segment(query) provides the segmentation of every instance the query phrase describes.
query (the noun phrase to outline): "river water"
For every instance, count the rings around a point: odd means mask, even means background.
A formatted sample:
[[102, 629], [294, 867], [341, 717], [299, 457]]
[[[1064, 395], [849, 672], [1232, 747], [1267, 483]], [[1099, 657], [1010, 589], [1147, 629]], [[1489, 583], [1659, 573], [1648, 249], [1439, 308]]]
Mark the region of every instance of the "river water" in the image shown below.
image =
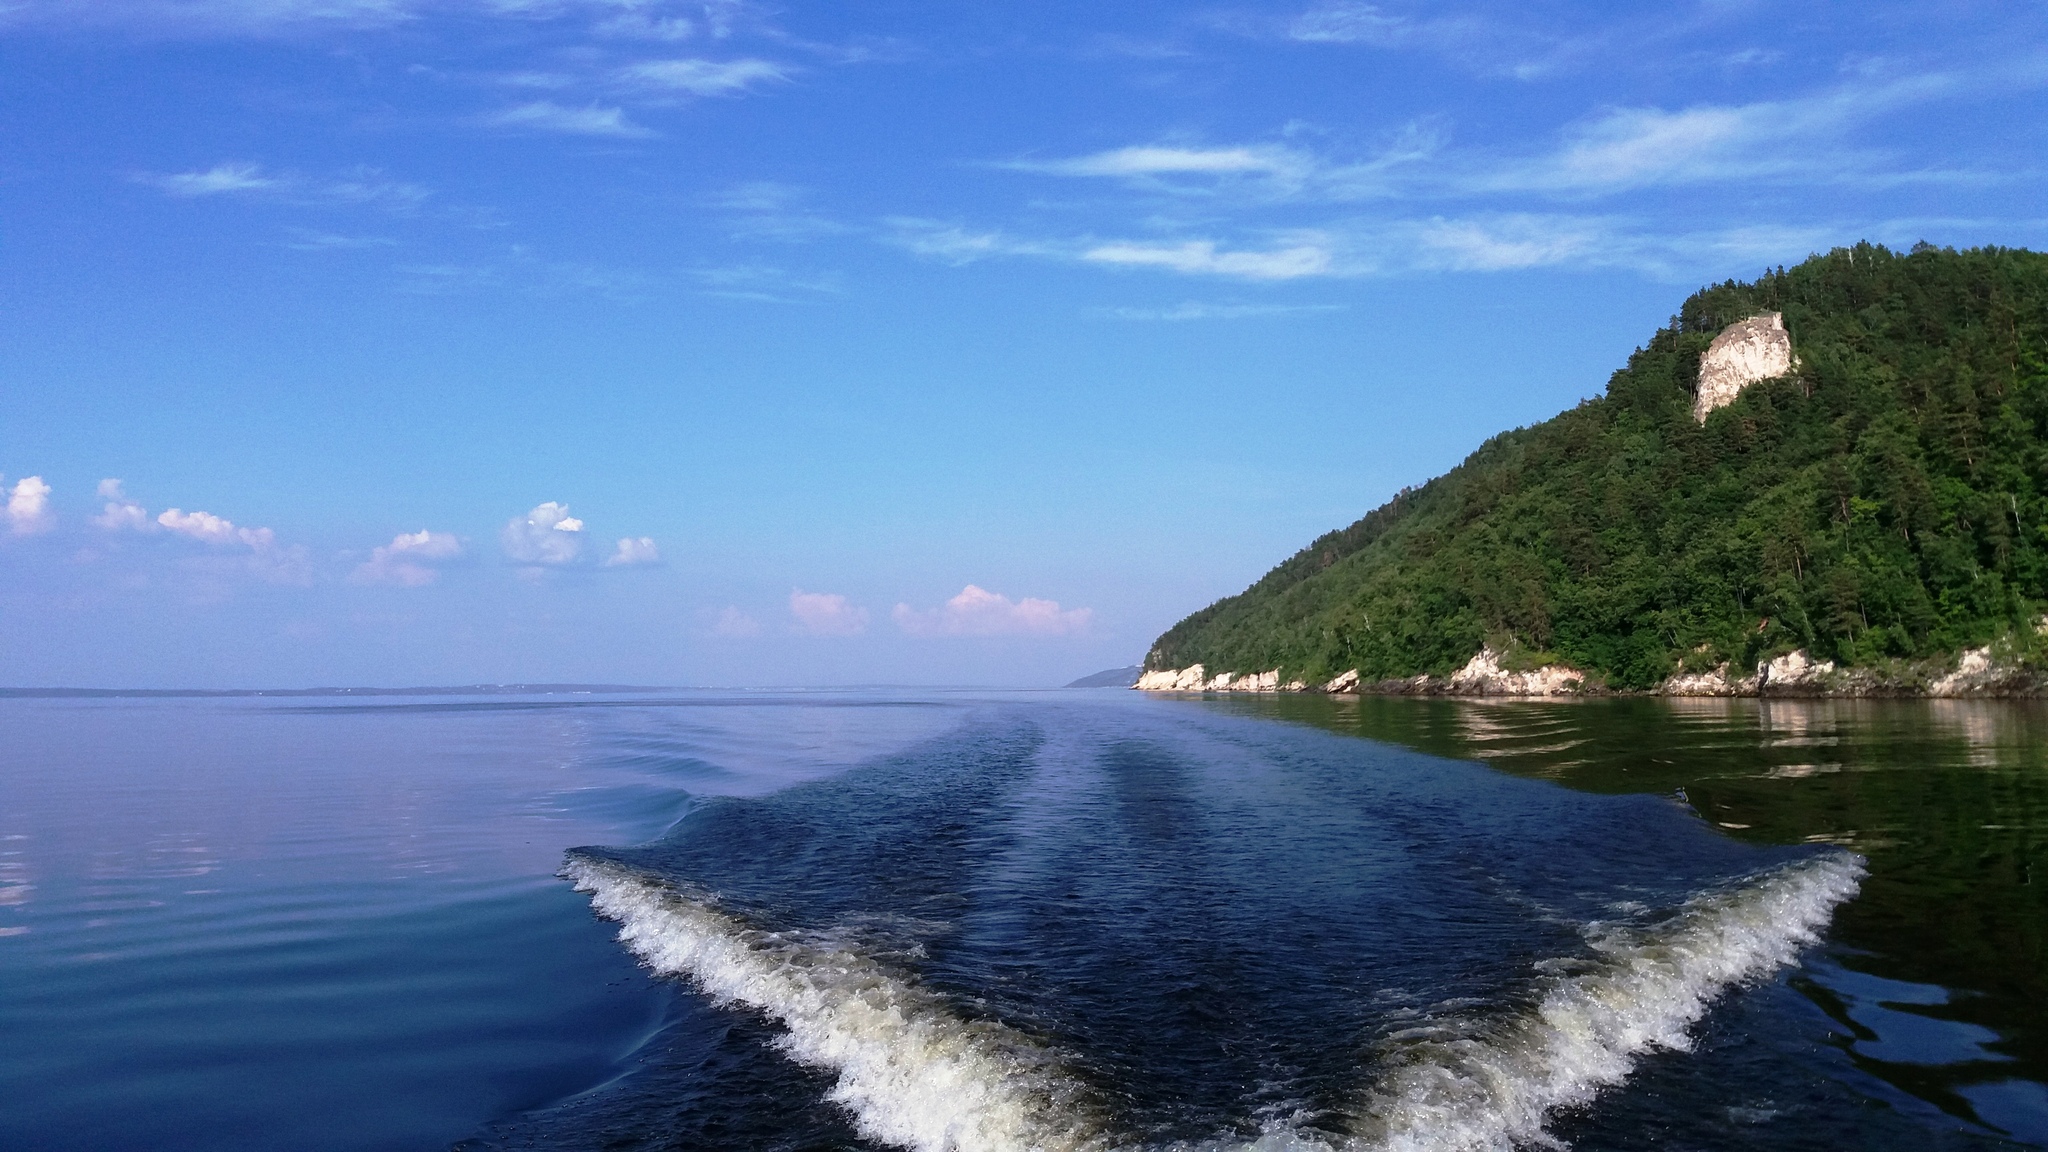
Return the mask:
[[2018, 704], [1592, 701], [1564, 704], [1302, 698], [1163, 699], [1112, 690], [1023, 693], [879, 691], [384, 699], [0, 698], [0, 1147], [168, 1149], [1021, 1149], [2048, 1148], [2042, 902], [2031, 873], [2048, 830], [2048, 713]]

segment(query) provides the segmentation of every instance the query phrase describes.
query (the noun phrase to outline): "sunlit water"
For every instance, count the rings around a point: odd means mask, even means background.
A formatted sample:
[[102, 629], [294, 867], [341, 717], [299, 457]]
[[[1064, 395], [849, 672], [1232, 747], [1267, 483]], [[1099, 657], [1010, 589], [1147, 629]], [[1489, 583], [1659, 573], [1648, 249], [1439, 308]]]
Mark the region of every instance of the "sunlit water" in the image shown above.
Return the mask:
[[2026, 706], [1666, 704], [1490, 705], [1436, 701], [1174, 700], [1089, 690], [1027, 694], [747, 693], [359, 701], [0, 699], [0, 1148], [787, 1148], [1042, 1149], [1977, 1148], [2044, 1146], [2042, 905], [2031, 874], [2048, 820], [2048, 723]]

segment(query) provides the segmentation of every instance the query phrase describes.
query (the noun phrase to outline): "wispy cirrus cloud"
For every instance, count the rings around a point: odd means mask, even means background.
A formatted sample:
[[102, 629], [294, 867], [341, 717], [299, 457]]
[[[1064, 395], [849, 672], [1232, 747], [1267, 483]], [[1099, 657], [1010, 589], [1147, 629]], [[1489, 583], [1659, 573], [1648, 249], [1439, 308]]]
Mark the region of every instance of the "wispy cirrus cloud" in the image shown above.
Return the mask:
[[1070, 243], [1037, 241], [1016, 237], [1000, 229], [974, 229], [956, 223], [909, 217], [891, 217], [884, 220], [884, 238], [918, 256], [944, 263], [959, 266], [994, 257], [1035, 256], [1047, 257], [1064, 255], [1075, 247]]
[[1338, 0], [1312, 7], [1287, 22], [1285, 36], [1297, 42], [1425, 52], [1474, 71], [1528, 80], [1550, 75], [1575, 57], [1581, 57], [1606, 38], [1601, 33], [1562, 35], [1468, 12], [1447, 12], [1437, 6], [1427, 15], [1410, 15], [1390, 5]]
[[1798, 98], [1729, 105], [1702, 104], [1676, 109], [1629, 107], [1608, 109], [1567, 128], [1557, 149], [1529, 159], [1507, 161], [1464, 178], [1472, 191], [1607, 194], [1649, 187], [1768, 179], [1812, 185], [1889, 182], [1903, 175], [1882, 156], [1853, 150], [1845, 141], [1847, 131], [1902, 108], [1941, 98], [1957, 89], [1957, 79], [1943, 74], [1926, 74], [1879, 84], [1852, 84]]
[[841, 276], [831, 272], [797, 271], [761, 263], [740, 263], [696, 268], [689, 274], [702, 285], [701, 291], [705, 295], [727, 299], [786, 304], [820, 300], [842, 292]]
[[1174, 243], [1119, 241], [1086, 247], [1079, 255], [1080, 261], [1101, 265], [1160, 269], [1187, 275], [1216, 276], [1252, 280], [1283, 280], [1329, 275], [1334, 271], [1334, 257], [1326, 243], [1318, 241], [1291, 244], [1266, 250], [1228, 249], [1208, 240], [1191, 240]]
[[1409, 122], [1380, 136], [1370, 149], [1345, 159], [1319, 153], [1297, 143], [1264, 142], [1212, 145], [1177, 143], [1136, 144], [1073, 157], [1005, 161], [992, 166], [1048, 176], [1116, 180], [1142, 192], [1218, 199], [1344, 201], [1378, 198], [1391, 194], [1424, 163], [1437, 155], [1443, 146], [1443, 132], [1437, 124], [1426, 119]]
[[622, 108], [592, 104], [581, 107], [573, 107], [542, 100], [515, 106], [484, 117], [481, 123], [497, 128], [558, 134], [627, 139], [650, 138], [658, 133], [630, 121]]
[[1168, 307], [1150, 308], [1122, 306], [1095, 310], [1093, 314], [1110, 319], [1133, 321], [1172, 322], [1193, 322], [1215, 320], [1231, 320], [1292, 315], [1325, 314], [1347, 310], [1348, 304], [1264, 304], [1185, 301]]
[[756, 58], [717, 60], [692, 58], [644, 61], [624, 67], [615, 74], [617, 81], [631, 87], [660, 92], [672, 92], [704, 97], [727, 96], [743, 93], [761, 83], [789, 81], [793, 70], [787, 66]]
[[268, 37], [325, 30], [358, 31], [421, 23], [436, 17], [514, 21], [524, 24], [559, 22], [583, 25], [598, 37], [668, 41], [687, 40], [702, 34], [721, 39], [746, 21], [758, 21], [751, 5], [730, 0], [701, 0], [691, 3], [668, 0], [96, 0], [88, 5], [69, 0], [17, 0], [0, 13], [0, 23], [98, 28], [121, 28], [173, 38]]
[[284, 245], [294, 250], [311, 252], [332, 251], [363, 250], [396, 246], [398, 242], [392, 237], [349, 235], [302, 228], [288, 229], [289, 238]]
[[1315, 166], [1314, 159], [1295, 151], [1269, 145], [1246, 145], [1208, 148], [1159, 145], [1133, 145], [1076, 157], [1040, 161], [1024, 160], [1008, 162], [1003, 167], [1065, 176], [1130, 178], [1190, 174], [1213, 176], [1246, 174], [1275, 175], [1298, 175]]
[[267, 36], [308, 28], [364, 29], [388, 26], [417, 19], [425, 6], [413, 0], [99, 0], [91, 4], [70, 3], [65, 0], [19, 0], [0, 13], [0, 23], [97, 28], [124, 28], [180, 38]]
[[935, 610], [921, 611], [899, 602], [890, 615], [899, 628], [910, 635], [926, 637], [1020, 635], [1055, 636], [1085, 633], [1094, 615], [1090, 609], [1063, 609], [1057, 601], [1027, 597], [1017, 601], [971, 584]]
[[175, 196], [192, 197], [264, 191], [277, 187], [280, 181], [263, 173], [260, 164], [227, 162], [206, 170], [140, 177], [144, 181], [155, 185]]
[[1277, 281], [1338, 273], [1333, 252], [1316, 236], [1296, 234], [1268, 248], [1234, 247], [1211, 239], [1153, 240], [1031, 239], [1016, 237], [998, 230], [979, 231], [941, 222], [899, 218], [890, 220], [889, 239], [917, 255], [957, 266], [991, 258], [1024, 257], [1070, 261], [1099, 266], [1161, 270], [1185, 275], [1210, 276], [1257, 281]]
[[850, 228], [838, 220], [813, 208], [809, 189], [774, 181], [750, 181], [730, 186], [706, 198], [705, 204], [726, 214], [735, 239], [799, 243], [848, 232]]
[[180, 198], [228, 197], [266, 200], [308, 206], [372, 206], [403, 214], [415, 211], [433, 195], [431, 190], [421, 185], [391, 178], [376, 168], [357, 167], [324, 177], [289, 171], [275, 171], [253, 162], [221, 162], [210, 168], [174, 173], [136, 173], [130, 178]]

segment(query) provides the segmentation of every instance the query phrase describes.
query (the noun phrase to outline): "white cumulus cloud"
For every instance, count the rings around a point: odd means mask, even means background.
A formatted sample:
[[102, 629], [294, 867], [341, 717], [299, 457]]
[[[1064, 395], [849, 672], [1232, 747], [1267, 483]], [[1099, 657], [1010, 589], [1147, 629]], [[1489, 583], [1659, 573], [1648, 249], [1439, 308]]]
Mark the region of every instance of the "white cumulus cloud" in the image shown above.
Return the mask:
[[614, 552], [604, 563], [608, 567], [658, 564], [661, 558], [658, 547], [651, 537], [642, 536], [637, 538], [629, 537], [619, 539]]
[[564, 565], [574, 562], [581, 553], [584, 528], [583, 521], [570, 516], [566, 505], [550, 501], [538, 505], [528, 513], [511, 519], [501, 531], [501, 542], [507, 557], [524, 565]]
[[[204, 511], [186, 512], [174, 506], [160, 514], [155, 521], [163, 529], [210, 545], [247, 547], [248, 554], [230, 563], [231, 567], [242, 568], [264, 580], [275, 583], [310, 585], [315, 574], [305, 545], [277, 546], [275, 533], [267, 527], [243, 528], [224, 518]], [[202, 562], [202, 566], [218, 568], [218, 564]]]
[[423, 529], [417, 532], [397, 534], [390, 544], [373, 548], [371, 558], [356, 568], [350, 578], [353, 582], [392, 584], [407, 587], [423, 586], [434, 582], [439, 574], [438, 563], [461, 556], [463, 550], [459, 539], [453, 534]]
[[1089, 608], [1065, 610], [1055, 601], [1028, 597], [1017, 601], [971, 584], [935, 611], [921, 612], [899, 602], [891, 616], [903, 631], [918, 636], [1065, 635], [1085, 632], [1093, 616]]
[[828, 636], [849, 636], [864, 632], [868, 624], [869, 614], [866, 609], [852, 604], [843, 594], [809, 593], [799, 590], [792, 590], [789, 600], [789, 609], [800, 630], [813, 635]]
[[275, 542], [274, 532], [268, 528], [239, 528], [227, 519], [202, 511], [185, 512], [174, 506], [158, 516], [157, 523], [172, 532], [211, 544], [242, 544], [254, 550], [262, 551], [271, 548]]
[[12, 532], [18, 535], [29, 535], [46, 531], [54, 525], [54, 514], [49, 510], [48, 499], [52, 489], [40, 476], [29, 476], [18, 481], [9, 492], [5, 510]]
[[128, 498], [119, 479], [109, 478], [99, 481], [97, 492], [105, 501], [102, 514], [94, 518], [94, 524], [109, 530], [123, 530], [148, 531], [153, 526], [145, 508]]
[[626, 67], [618, 74], [622, 80], [635, 86], [684, 92], [699, 96], [722, 96], [743, 92], [756, 82], [788, 80], [786, 68], [765, 60], [747, 58], [725, 61], [698, 59], [681, 59], [648, 61]]

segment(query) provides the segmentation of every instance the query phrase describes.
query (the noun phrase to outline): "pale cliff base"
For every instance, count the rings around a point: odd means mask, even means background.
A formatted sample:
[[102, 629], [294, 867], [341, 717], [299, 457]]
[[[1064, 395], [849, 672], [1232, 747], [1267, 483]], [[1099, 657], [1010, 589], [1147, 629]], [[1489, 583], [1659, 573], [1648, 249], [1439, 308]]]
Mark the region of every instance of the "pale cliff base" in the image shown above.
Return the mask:
[[[1893, 662], [1880, 666], [1839, 669], [1830, 661], [1814, 661], [1803, 651], [1790, 652], [1759, 663], [1751, 674], [1732, 674], [1727, 663], [1708, 671], [1675, 674], [1647, 694], [1677, 697], [1783, 696], [1790, 697], [2003, 697], [2048, 695], [2048, 670], [1998, 661], [1990, 647], [1967, 650], [1951, 661]], [[1137, 679], [1135, 690], [1158, 692], [1247, 693], [1307, 692], [1342, 695], [1399, 695], [1538, 698], [1620, 694], [1579, 670], [1551, 664], [1524, 672], [1502, 669], [1498, 652], [1487, 646], [1449, 677], [1426, 676], [1365, 682], [1354, 669], [1323, 683], [1282, 682], [1280, 671], [1208, 674], [1202, 665], [1146, 672]]]

